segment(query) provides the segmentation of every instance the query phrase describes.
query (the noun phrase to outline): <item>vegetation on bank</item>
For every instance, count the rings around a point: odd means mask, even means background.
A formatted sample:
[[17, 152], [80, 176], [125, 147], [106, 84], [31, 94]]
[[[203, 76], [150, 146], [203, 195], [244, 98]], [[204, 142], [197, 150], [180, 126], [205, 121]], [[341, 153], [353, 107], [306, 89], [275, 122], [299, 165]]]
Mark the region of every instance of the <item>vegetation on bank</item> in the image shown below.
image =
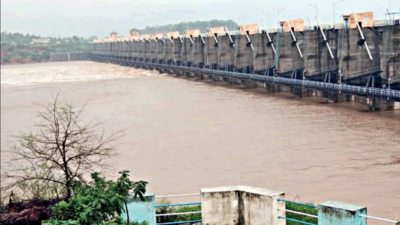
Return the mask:
[[127, 201], [131, 189], [134, 193], [134, 197], [138, 197], [143, 200], [146, 189], [147, 182], [142, 181], [136, 182], [132, 182], [129, 178], [129, 171], [122, 171], [120, 176], [117, 181], [107, 180], [98, 173], [94, 173], [91, 175], [92, 181], [88, 183], [84, 183], [80, 181], [75, 181], [73, 185], [73, 195], [67, 200], [63, 200], [56, 204], [52, 209], [51, 217], [42, 224], [45, 225], [71, 225], [75, 224], [84, 225], [101, 224], [114, 225], [121, 224], [122, 220], [118, 216], [127, 208]]
[[[73, 52], [85, 52], [91, 50], [91, 42], [98, 37], [83, 38], [75, 36], [64, 38], [56, 38], [52, 37], [46, 38], [36, 35], [16, 33], [1, 32], [1, 64], [18, 64], [40, 62], [46, 62], [50, 60], [51, 54]], [[39, 39], [49, 39], [45, 41], [49, 43], [32, 42]]]
[[[318, 209], [309, 207], [287, 202], [286, 205], [285, 204], [287, 210], [290, 210], [299, 212], [313, 215], [318, 216]], [[315, 224], [318, 224], [318, 219], [316, 218], [300, 215], [288, 212], [286, 212], [286, 217], [292, 219]], [[296, 225], [299, 223], [291, 221], [287, 221], [286, 224], [289, 225]]]
[[210, 20], [208, 21], [183, 22], [175, 24], [171, 24], [158, 26], [146, 26], [144, 29], [140, 30], [141, 35], [142, 34], [146, 34], [163, 33], [174, 31], [178, 31], [182, 34], [184, 34], [186, 30], [191, 29], [200, 29], [201, 32], [207, 32], [207, 28], [214, 27], [226, 26], [229, 30], [237, 30], [238, 26], [238, 24], [232, 20]]
[[[197, 213], [195, 214], [185, 214], [181, 215], [165, 216], [159, 216], [155, 219], [157, 223], [172, 222], [191, 221], [197, 220], [201, 220], [201, 213]], [[201, 205], [196, 205], [198, 206], [192, 206], [172, 207], [165, 207], [157, 208], [156, 210], [156, 214], [162, 214], [177, 213], [190, 212], [194, 212], [201, 211]], [[156, 205], [167, 205], [172, 203], [169, 199], [162, 199], [156, 203], [158, 204]]]
[[[122, 224], [122, 220], [118, 216], [127, 209], [127, 198], [132, 194], [143, 201], [146, 190], [147, 182], [143, 181], [132, 182], [129, 177], [129, 171], [120, 171], [120, 177], [115, 181], [109, 180], [94, 171], [104, 169], [107, 165], [103, 163], [104, 159], [114, 155], [114, 149], [110, 146], [120, 135], [120, 131], [107, 134], [102, 130], [102, 123], [95, 121], [86, 122], [83, 118], [83, 108], [77, 109], [71, 104], [62, 102], [57, 94], [52, 102], [44, 106], [38, 115], [39, 122], [34, 132], [23, 133], [16, 137], [16, 141], [10, 151], [12, 157], [6, 171], [2, 176], [0, 224], [41, 224], [44, 220], [46, 225], [101, 224], [113, 225]], [[128, 212], [127, 221], [123, 224], [138, 224], [129, 220]], [[86, 179], [90, 175], [90, 182]]]

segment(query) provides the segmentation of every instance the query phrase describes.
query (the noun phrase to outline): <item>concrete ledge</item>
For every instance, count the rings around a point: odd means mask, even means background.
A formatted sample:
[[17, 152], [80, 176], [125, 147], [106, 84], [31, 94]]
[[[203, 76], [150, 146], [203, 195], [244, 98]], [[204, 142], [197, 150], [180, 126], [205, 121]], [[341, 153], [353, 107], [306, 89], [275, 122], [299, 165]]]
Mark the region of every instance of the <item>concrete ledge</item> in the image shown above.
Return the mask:
[[284, 192], [276, 191], [260, 188], [248, 186], [244, 186], [241, 185], [237, 186], [229, 186], [223, 187], [205, 188], [201, 188], [201, 193], [223, 192], [235, 191], [239, 191], [244, 192], [256, 194], [270, 196], [280, 195], [284, 195]]
[[287, 221], [278, 218], [278, 216], [284, 216], [284, 212], [277, 209], [285, 209], [285, 202], [278, 202], [277, 200], [284, 197], [284, 193], [279, 191], [274, 191], [265, 189], [246, 186], [228, 186], [226, 187], [205, 188], [201, 189], [202, 207], [202, 216], [203, 224], [212, 225], [234, 225], [238, 224], [245, 225], [285, 225]]
[[319, 224], [328, 225], [339, 225], [337, 224], [346, 225], [366, 225], [367, 221], [365, 217], [360, 217], [360, 214], [367, 214], [367, 210], [366, 207], [354, 205], [349, 204], [340, 202], [332, 201], [328, 201], [319, 205], [318, 220]]

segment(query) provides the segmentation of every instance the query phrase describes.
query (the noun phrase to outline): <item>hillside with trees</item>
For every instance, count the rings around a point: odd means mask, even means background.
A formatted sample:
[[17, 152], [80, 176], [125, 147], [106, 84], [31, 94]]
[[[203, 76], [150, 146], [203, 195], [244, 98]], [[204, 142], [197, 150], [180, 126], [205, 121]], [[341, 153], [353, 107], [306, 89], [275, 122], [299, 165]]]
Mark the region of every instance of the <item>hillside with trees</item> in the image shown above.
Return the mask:
[[191, 29], [200, 29], [201, 32], [206, 32], [208, 27], [214, 27], [225, 26], [229, 29], [232, 30], [236, 30], [238, 26], [239, 25], [235, 22], [231, 20], [212, 20], [208, 21], [203, 21], [187, 22], [183, 22], [175, 24], [170, 24], [158, 26], [147, 26], [139, 32], [142, 34], [145, 34], [164, 33], [172, 31], [179, 31], [182, 35], [186, 30]]
[[90, 43], [97, 37], [84, 38], [75, 36], [63, 38], [47, 37], [42, 37], [37, 35], [17, 33], [1, 32], [1, 64], [19, 64], [41, 62], [48, 62], [52, 53], [82, 52], [89, 51], [91, 47]]

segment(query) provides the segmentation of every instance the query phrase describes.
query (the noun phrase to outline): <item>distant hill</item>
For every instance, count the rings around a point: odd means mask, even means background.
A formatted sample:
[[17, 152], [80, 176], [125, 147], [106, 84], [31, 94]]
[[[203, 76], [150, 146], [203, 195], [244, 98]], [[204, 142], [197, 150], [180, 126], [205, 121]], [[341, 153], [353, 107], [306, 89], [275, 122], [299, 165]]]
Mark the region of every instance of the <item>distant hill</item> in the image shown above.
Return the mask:
[[228, 27], [228, 29], [232, 30], [236, 30], [238, 26], [239, 25], [235, 22], [231, 20], [211, 20], [209, 21], [203, 21], [187, 22], [183, 22], [176, 24], [172, 24], [157, 26], [146, 26], [144, 29], [140, 30], [140, 34], [145, 34], [164, 33], [172, 31], [178, 31], [182, 34], [188, 29], [200, 29], [201, 32], [206, 32], [208, 27], [215, 27], [224, 26]]
[[90, 50], [92, 41], [98, 37], [92, 37], [88, 39], [75, 36], [71, 37], [63, 38], [46, 37], [46, 38], [36, 35], [16, 33], [1, 32], [1, 64], [19, 64], [49, 61], [51, 53], [72, 52], [82, 52]]

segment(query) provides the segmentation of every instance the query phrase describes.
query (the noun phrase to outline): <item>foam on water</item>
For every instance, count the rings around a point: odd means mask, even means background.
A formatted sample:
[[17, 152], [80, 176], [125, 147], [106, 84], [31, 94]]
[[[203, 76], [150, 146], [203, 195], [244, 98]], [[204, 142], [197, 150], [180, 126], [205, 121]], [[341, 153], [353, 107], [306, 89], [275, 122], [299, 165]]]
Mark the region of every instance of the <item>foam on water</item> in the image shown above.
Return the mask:
[[31, 65], [24, 65], [2, 66], [1, 69], [1, 87], [17, 86], [65, 82], [74, 82], [95, 80], [110, 79], [134, 77], [153, 76], [157, 75], [157, 74], [147, 70], [136, 69], [129, 67], [124, 67], [113, 64], [100, 64], [88, 61], [83, 62], [57, 63], [47, 63]]

